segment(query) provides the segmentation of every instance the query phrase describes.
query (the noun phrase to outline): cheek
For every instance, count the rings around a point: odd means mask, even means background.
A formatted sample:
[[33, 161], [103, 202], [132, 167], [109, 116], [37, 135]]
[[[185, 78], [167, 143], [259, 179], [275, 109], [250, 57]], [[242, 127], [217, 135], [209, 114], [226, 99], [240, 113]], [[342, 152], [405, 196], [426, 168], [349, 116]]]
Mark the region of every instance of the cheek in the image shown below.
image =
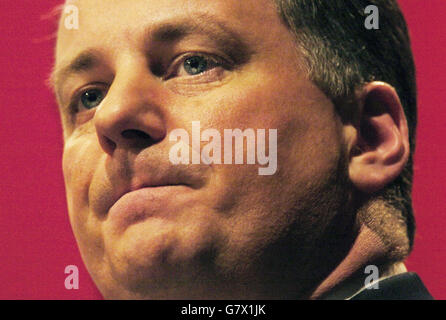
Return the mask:
[[[254, 129], [264, 129], [266, 134], [266, 154], [270, 154], [268, 149], [269, 143], [268, 138], [271, 129], [277, 129], [277, 171], [275, 175], [270, 177], [260, 177], [258, 173], [259, 164], [242, 166], [232, 165], [222, 165], [215, 168], [219, 177], [220, 187], [226, 189], [220, 193], [226, 195], [225, 204], [244, 194], [248, 195], [252, 198], [259, 193], [279, 191], [284, 189], [286, 185], [283, 181], [292, 181], [307, 180], [316, 177], [335, 162], [340, 140], [340, 127], [332, 104], [318, 88], [306, 79], [302, 79], [299, 75], [292, 75], [280, 77], [275, 77], [267, 73], [263, 74], [262, 81], [248, 73], [203, 98], [194, 100], [190, 112], [184, 113], [196, 115], [194, 119], [186, 119], [191, 121], [200, 120], [202, 129], [215, 128], [221, 133], [226, 129]], [[260, 192], [257, 187], [259, 183], [266, 187]], [[246, 144], [244, 150], [246, 162]]]
[[103, 244], [101, 227], [100, 222], [90, 209], [89, 200], [89, 191], [92, 180], [100, 162], [100, 151], [95, 140], [87, 135], [86, 136], [66, 141], [64, 149], [63, 160], [63, 169], [65, 181], [70, 222], [83, 259], [88, 269], [94, 271], [93, 265], [100, 266], [103, 250]]
[[[275, 207], [289, 205], [289, 198], [300, 196], [296, 192], [303, 194], [308, 190], [321, 183], [337, 165], [340, 149], [342, 145], [342, 126], [335, 112], [333, 104], [320, 90], [311, 83], [304, 80], [293, 81], [289, 79], [282, 80], [271, 78], [274, 80], [252, 82], [248, 85], [235, 86], [245, 89], [234, 89], [231, 95], [227, 94], [220, 100], [216, 100], [221, 109], [226, 105], [224, 117], [221, 117], [220, 128], [265, 129], [267, 138], [269, 129], [277, 129], [277, 172], [271, 176], [259, 176], [258, 171], [259, 165], [249, 166], [225, 166], [221, 167], [222, 186], [231, 186], [232, 201], [247, 202], [247, 207], [263, 207], [260, 211], [266, 212]], [[270, 150], [266, 149], [266, 155]]]
[[65, 143], [63, 157], [63, 170], [66, 187], [68, 192], [70, 192], [74, 197], [78, 197], [81, 190], [87, 188], [91, 179], [92, 172], [91, 171], [93, 167], [91, 162], [93, 160], [91, 152], [92, 148], [91, 143], [86, 139], [77, 139], [75, 140], [69, 140]]
[[89, 196], [88, 195], [89, 189], [99, 156], [95, 151], [96, 149], [95, 145], [88, 139], [78, 138], [71, 140], [67, 140], [65, 144], [63, 156], [63, 168], [70, 219], [74, 229], [78, 229], [78, 227], [84, 224], [87, 217]]

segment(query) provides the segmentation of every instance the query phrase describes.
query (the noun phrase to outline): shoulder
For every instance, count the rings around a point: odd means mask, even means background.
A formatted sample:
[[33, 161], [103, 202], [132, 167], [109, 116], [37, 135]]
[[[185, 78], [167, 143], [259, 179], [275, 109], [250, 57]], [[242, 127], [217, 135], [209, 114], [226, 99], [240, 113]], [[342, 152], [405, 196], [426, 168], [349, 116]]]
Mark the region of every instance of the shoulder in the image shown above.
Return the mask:
[[350, 300], [432, 300], [434, 299], [416, 273], [406, 272], [383, 279], [378, 282], [376, 288], [364, 289], [355, 294]]

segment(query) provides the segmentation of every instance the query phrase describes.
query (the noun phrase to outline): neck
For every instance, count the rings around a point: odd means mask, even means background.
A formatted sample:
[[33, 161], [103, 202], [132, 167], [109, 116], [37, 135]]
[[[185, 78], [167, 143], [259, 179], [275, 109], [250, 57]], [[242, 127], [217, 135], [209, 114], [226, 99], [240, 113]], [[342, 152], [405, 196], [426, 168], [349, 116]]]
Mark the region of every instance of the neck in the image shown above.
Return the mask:
[[407, 271], [401, 262], [389, 262], [386, 258], [388, 255], [389, 249], [383, 242], [378, 234], [365, 225], [362, 225], [359, 233], [351, 249], [347, 255], [342, 261], [316, 289], [311, 295], [310, 299], [326, 299], [330, 297], [344, 299], [349, 297], [359, 290], [365, 285], [370, 274], [366, 269], [369, 266], [376, 266], [378, 271], [378, 277], [382, 278]]

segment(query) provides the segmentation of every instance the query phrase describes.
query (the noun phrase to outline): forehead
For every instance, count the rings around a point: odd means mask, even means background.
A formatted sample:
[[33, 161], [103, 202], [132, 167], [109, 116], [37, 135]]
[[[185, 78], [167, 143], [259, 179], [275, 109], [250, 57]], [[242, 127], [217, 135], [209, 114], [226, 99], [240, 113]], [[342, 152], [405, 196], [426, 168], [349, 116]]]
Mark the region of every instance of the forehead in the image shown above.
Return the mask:
[[188, 21], [192, 23], [206, 20], [225, 25], [240, 32], [249, 38], [255, 30], [255, 35], [267, 35], [272, 32], [271, 27], [283, 27], [277, 14], [275, 4], [270, 0], [164, 0], [109, 0], [105, 1], [89, 0], [67, 1], [66, 5], [73, 5], [78, 9], [79, 19], [79, 29], [72, 30], [65, 27], [64, 19], [69, 19], [69, 11], [63, 13], [59, 26], [56, 56], [57, 55], [56, 63], [80, 47], [89, 45], [109, 43], [114, 44], [127, 42], [131, 40], [138, 41], [138, 35], [142, 35], [162, 24]]

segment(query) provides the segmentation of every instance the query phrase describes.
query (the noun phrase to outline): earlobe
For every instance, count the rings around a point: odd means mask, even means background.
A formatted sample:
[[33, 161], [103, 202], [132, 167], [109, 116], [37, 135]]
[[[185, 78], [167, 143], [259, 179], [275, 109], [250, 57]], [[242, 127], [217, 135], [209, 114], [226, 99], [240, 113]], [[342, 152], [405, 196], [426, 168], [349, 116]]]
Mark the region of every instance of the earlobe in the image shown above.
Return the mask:
[[367, 193], [377, 192], [398, 177], [404, 168], [408, 160], [410, 152], [409, 138], [407, 122], [402, 105], [394, 88], [384, 82], [372, 82], [365, 85], [357, 99], [360, 110], [359, 120], [356, 125], [356, 137], [351, 154], [349, 168], [349, 175], [352, 182], [360, 191]]

